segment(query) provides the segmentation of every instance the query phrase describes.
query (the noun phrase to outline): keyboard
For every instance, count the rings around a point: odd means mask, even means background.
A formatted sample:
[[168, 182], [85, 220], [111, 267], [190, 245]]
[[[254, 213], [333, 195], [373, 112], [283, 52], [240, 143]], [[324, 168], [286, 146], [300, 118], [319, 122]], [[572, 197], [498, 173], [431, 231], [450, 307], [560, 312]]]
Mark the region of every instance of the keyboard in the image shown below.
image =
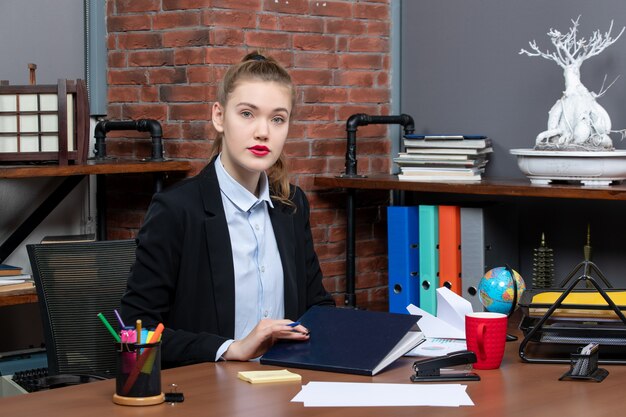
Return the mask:
[[36, 368], [22, 371], [18, 371], [13, 374], [12, 380], [19, 385], [25, 390], [30, 393], [31, 392], [39, 391], [41, 389], [40, 378], [48, 377], [48, 368]]

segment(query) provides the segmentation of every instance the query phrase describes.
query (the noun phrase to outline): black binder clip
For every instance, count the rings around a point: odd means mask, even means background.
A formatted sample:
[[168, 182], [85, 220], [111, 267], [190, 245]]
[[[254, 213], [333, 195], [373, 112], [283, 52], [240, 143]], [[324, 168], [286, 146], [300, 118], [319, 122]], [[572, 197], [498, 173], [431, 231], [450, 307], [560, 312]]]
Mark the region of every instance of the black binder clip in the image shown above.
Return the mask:
[[461, 365], [468, 365], [476, 362], [476, 356], [474, 352], [466, 350], [464, 351], [454, 352], [447, 355], [438, 357], [425, 359], [414, 362], [413, 367], [415, 374], [410, 377], [412, 382], [429, 382], [452, 381], [480, 381], [480, 376], [472, 372], [457, 372], [455, 373], [441, 372], [442, 368], [448, 368]]

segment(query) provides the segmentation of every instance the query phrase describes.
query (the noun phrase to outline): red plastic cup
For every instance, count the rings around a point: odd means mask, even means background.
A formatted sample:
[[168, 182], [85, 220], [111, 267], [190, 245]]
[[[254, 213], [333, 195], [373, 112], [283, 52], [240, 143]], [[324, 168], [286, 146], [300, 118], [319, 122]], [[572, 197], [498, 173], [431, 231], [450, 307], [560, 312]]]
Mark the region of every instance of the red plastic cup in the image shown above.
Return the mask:
[[476, 369], [498, 369], [503, 359], [506, 341], [507, 321], [507, 317], [505, 314], [489, 312], [475, 312], [465, 315], [465, 324], [467, 349], [472, 351], [476, 354], [477, 362], [472, 366]]

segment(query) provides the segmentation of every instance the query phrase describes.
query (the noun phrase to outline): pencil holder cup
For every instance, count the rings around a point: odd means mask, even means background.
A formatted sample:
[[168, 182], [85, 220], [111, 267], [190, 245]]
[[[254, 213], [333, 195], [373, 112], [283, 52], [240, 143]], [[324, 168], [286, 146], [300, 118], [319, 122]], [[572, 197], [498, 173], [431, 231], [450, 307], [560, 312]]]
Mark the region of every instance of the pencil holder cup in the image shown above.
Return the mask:
[[116, 383], [116, 391], [113, 397], [113, 402], [120, 405], [139, 406], [161, 404], [165, 397], [161, 390], [161, 342], [137, 345], [133, 343], [120, 343], [116, 344], [117, 354]]

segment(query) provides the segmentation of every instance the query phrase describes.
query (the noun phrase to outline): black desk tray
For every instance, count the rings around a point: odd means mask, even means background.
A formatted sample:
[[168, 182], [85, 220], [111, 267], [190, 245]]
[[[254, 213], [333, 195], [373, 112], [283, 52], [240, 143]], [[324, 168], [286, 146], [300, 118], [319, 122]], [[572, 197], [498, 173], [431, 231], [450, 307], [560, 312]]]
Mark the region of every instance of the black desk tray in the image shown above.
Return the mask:
[[[592, 262], [584, 261], [574, 271], [584, 267], [584, 273], [569, 284], [566, 288], [537, 291], [531, 290], [524, 292], [519, 303], [524, 316], [519, 326], [525, 336], [519, 347], [519, 355], [523, 361], [533, 363], [570, 363], [570, 358], [575, 349], [590, 342], [599, 343], [603, 348], [597, 363], [626, 364], [626, 318], [622, 311], [626, 306], [615, 304], [613, 297], [622, 305], [626, 290], [614, 290]], [[555, 301], [548, 297], [542, 298], [551, 302], [537, 303], [539, 292], [556, 292], [560, 293], [552, 296]], [[595, 271], [609, 288], [605, 289], [601, 288], [595, 279], [589, 275], [589, 271]], [[577, 284], [583, 282], [591, 284], [592, 288], [574, 289]], [[579, 302], [588, 298], [594, 299], [590, 304]], [[570, 280], [572, 273], [564, 283]]]

